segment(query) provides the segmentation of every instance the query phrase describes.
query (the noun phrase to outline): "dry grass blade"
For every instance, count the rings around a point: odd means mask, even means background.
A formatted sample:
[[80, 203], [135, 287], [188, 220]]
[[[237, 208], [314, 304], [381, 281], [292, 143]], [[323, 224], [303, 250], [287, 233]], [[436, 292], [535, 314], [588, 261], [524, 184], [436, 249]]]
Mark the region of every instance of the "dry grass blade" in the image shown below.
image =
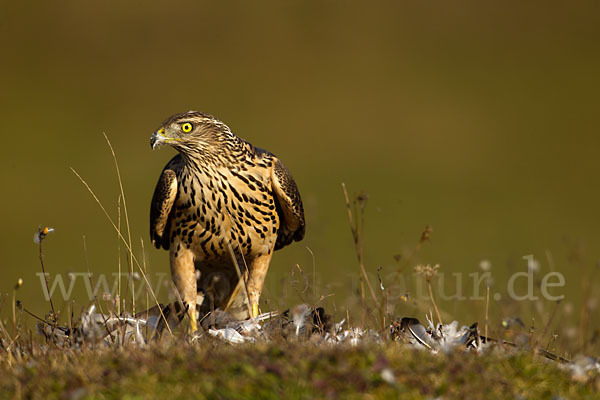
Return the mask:
[[[230, 307], [239, 290], [241, 290], [245, 297], [249, 314], [252, 318], [252, 305], [249, 298], [244, 278], [245, 274], [242, 275], [237, 259], [231, 246], [228, 242], [228, 249], [237, 273], [239, 279], [238, 284], [232, 293], [228, 303], [225, 308], [226, 312]], [[246, 264], [246, 266], [246, 272], [248, 269]]]
[[485, 320], [485, 327], [484, 334], [486, 338], [488, 337], [488, 333], [489, 311], [489, 300], [490, 288], [491, 287], [487, 286], [486, 297], [486, 301]]
[[[146, 274], [147, 270], [144, 241], [141, 237], [140, 239], [142, 252], [142, 262], [144, 269], [144, 271]], [[146, 314], [145, 318], [147, 321], [148, 317], [148, 311], [150, 307], [149, 304], [149, 300], [148, 293], [146, 290]]]
[[144, 279], [146, 284], [152, 295], [155, 302], [159, 309], [161, 316], [166, 324], [168, 331], [172, 334], [171, 330], [156, 296], [148, 280], [146, 275], [137, 259], [133, 254], [132, 249], [130, 245], [124, 237], [119, 229], [113, 220], [108, 213], [106, 209], [93, 191], [85, 180], [79, 175], [75, 169], [71, 167], [72, 172], [76, 175], [90, 193], [101, 209], [125, 245], [129, 253], [132, 260], [136, 264]]
[[443, 324], [442, 318], [434, 298], [433, 293], [432, 286], [430, 282], [428, 280], [427, 285], [428, 283], [428, 289], [430, 297], [431, 300], [438, 319], [439, 324]]
[[547, 333], [552, 323], [557, 312], [559, 306], [561, 302], [561, 300], [557, 300], [559, 301], [556, 301], [551, 314], [548, 320], [545, 325], [541, 335], [536, 342], [536, 347], [543, 340]]
[[310, 254], [312, 258], [313, 276], [312, 275], [313, 281], [313, 300], [314, 302], [317, 298], [316, 276], [316, 262], [314, 254], [312, 250], [307, 246], [306, 248]]
[[[130, 226], [128, 215], [127, 205], [121, 178], [120, 171], [115, 153], [111, 143], [106, 134], [103, 132], [104, 137], [110, 149], [114, 162], [117, 174], [118, 182], [119, 182], [120, 194], [123, 204], [123, 209], [124, 213], [128, 239], [129, 248], [132, 248], [132, 244]], [[131, 280], [132, 306], [132, 311], [135, 315], [135, 292], [133, 280]], [[134, 253], [130, 252], [130, 272], [133, 277], [133, 268], [133, 254]]]
[[[117, 259], [118, 265], [118, 294], [119, 302], [117, 302], [117, 312], [120, 316], [121, 312], [121, 301], [120, 303], [121, 295], [121, 278], [122, 274], [121, 261], [121, 241], [119, 237], [117, 237], [117, 251], [118, 261]], [[119, 196], [117, 204], [117, 224], [119, 231], [121, 228], [121, 196]]]

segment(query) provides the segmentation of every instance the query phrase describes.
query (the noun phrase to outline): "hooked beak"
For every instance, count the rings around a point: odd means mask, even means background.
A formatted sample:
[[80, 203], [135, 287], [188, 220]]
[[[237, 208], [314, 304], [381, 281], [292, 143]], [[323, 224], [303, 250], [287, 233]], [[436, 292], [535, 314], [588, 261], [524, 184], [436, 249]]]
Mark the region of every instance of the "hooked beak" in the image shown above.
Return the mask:
[[164, 131], [165, 130], [161, 128], [153, 133], [150, 140], [151, 148], [154, 149], [158, 146], [162, 145], [162, 144], [166, 143], [168, 138], [163, 135]]

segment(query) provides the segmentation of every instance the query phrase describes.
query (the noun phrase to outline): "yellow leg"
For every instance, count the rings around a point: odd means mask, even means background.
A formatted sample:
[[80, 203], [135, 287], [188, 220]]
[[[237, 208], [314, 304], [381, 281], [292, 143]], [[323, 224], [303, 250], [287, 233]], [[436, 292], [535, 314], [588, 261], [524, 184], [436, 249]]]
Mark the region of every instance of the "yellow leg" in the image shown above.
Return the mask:
[[251, 317], [254, 318], [259, 315], [259, 301], [267, 271], [268, 269], [272, 254], [270, 253], [254, 258], [249, 265], [250, 273], [248, 281], [248, 296], [250, 301], [252, 314]]
[[188, 310], [188, 315], [190, 319], [190, 325], [191, 333], [193, 333], [197, 331], [198, 330], [197, 321], [197, 317], [196, 308], [195, 306], [192, 310], [191, 306]]
[[193, 253], [189, 250], [182, 248], [175, 242], [171, 248], [171, 258], [170, 256], [172, 278], [182, 300], [184, 304], [188, 308], [187, 312], [190, 319], [190, 327], [193, 334], [197, 329], [196, 307], [197, 289], [197, 285], [195, 273], [194, 258]]

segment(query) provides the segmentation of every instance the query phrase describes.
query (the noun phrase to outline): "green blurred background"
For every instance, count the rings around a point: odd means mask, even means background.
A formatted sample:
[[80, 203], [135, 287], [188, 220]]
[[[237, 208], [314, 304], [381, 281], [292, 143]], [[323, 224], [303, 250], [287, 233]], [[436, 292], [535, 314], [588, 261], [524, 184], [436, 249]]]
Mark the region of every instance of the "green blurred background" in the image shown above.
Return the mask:
[[[565, 275], [565, 297], [558, 321], [577, 321], [585, 297], [592, 315], [599, 285], [585, 286], [593, 280], [600, 249], [598, 172], [600, 89], [600, 9], [596, 2], [377, 2], [354, 3], [334, 1], [234, 2], [53, 2], [2, 1], [0, 12], [2, 160], [1, 293], [10, 293], [18, 277], [25, 281], [18, 294], [30, 310], [41, 314], [48, 310], [41, 293], [37, 247], [31, 239], [40, 223], [57, 229], [45, 242], [45, 261], [51, 274], [87, 271], [82, 236], [86, 237], [89, 266], [94, 273], [117, 272], [117, 235], [92, 198], [68, 167], [74, 167], [87, 181], [115, 219], [119, 189], [113, 162], [102, 133], [111, 139], [120, 164], [136, 256], [142, 260], [141, 238], [149, 273], [168, 272], [168, 252], [152, 249], [148, 240], [149, 201], [161, 169], [174, 153], [170, 147], [151, 152], [149, 136], [169, 115], [191, 109], [209, 112], [226, 122], [236, 134], [278, 155], [294, 174], [305, 203], [307, 234], [305, 240], [275, 254], [268, 279], [265, 299], [293, 304], [304, 286], [289, 280], [303, 280], [291, 272], [298, 263], [311, 283], [304, 300], [334, 293], [324, 301], [340, 313], [358, 290], [358, 269], [340, 183], [345, 181], [351, 193], [368, 193], [364, 239], [366, 267], [374, 280], [379, 265], [384, 277], [396, 270], [395, 254], [409, 255], [427, 224], [433, 228], [431, 240], [403, 270], [409, 283], [411, 269], [417, 262], [439, 264], [446, 274], [478, 272], [481, 259], [491, 261], [495, 292], [504, 294], [509, 274], [527, 269], [523, 256], [531, 254], [539, 261], [541, 275], [553, 269]], [[483, 302], [441, 302], [440, 307], [465, 323], [483, 319]], [[550, 309], [530, 304], [518, 307], [524, 321], [547, 319]], [[515, 312], [510, 302], [493, 303], [490, 310], [494, 322]], [[73, 298], [86, 305], [84, 285], [78, 281]], [[414, 313], [413, 306], [400, 304], [394, 314]], [[597, 319], [592, 316], [588, 325], [597, 327]]]

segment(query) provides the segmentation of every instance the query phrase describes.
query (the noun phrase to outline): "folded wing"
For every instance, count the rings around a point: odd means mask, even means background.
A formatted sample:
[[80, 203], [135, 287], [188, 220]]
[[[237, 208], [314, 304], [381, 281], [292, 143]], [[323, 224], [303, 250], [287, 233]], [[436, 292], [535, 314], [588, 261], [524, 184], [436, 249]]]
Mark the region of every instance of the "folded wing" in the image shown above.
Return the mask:
[[178, 189], [177, 172], [181, 165], [181, 156], [177, 155], [166, 165], [162, 172], [155, 189], [150, 208], [150, 234], [153, 245], [158, 249], [162, 248], [168, 250], [170, 243], [170, 216], [177, 194]]
[[275, 251], [295, 241], [299, 241], [303, 239], [305, 232], [305, 223], [303, 205], [297, 186], [292, 176], [286, 167], [275, 157], [272, 169], [272, 186], [276, 201], [276, 205], [280, 218], [280, 226], [275, 247]]

